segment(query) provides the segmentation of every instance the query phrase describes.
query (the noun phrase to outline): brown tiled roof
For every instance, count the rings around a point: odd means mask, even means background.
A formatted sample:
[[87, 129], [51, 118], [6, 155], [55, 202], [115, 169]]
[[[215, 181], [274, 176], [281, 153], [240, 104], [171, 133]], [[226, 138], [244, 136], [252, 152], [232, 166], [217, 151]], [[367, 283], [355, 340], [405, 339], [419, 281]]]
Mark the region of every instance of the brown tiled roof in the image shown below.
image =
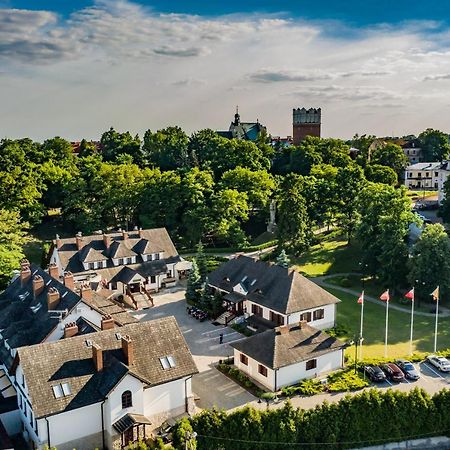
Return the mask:
[[[165, 261], [171, 260], [178, 257], [177, 251], [165, 227], [152, 229], [141, 230], [139, 236], [139, 231], [128, 231], [128, 238], [124, 240], [121, 232], [117, 232], [108, 234], [111, 240], [110, 249], [106, 248], [102, 235], [95, 235], [83, 236], [82, 239], [84, 246], [80, 251], [77, 250], [76, 237], [70, 238], [60, 239], [61, 244], [58, 253], [63, 269], [76, 274], [84, 271], [81, 261], [80, 255], [83, 256], [83, 250], [86, 246], [93, 249], [108, 258], [107, 265], [108, 268], [113, 268], [112, 257], [116, 258], [129, 257], [149, 251], [156, 252], [164, 252], [163, 257]], [[154, 261], [145, 264], [153, 264], [159, 261]], [[54, 247], [57, 241], [53, 241]]]
[[[80, 336], [49, 343], [45, 343], [19, 349], [18, 354], [28, 388], [34, 414], [38, 418], [75, 409], [102, 401], [111, 390], [125, 375], [129, 374], [143, 381], [145, 386], [154, 386], [197, 373], [197, 368], [187, 345], [174, 317], [168, 317], [162, 319], [126, 325], [122, 328], [102, 331], [85, 336]], [[135, 360], [133, 365], [127, 366], [121, 348], [121, 341], [115, 335], [119, 332], [122, 336], [128, 335], [133, 343]], [[86, 337], [102, 348], [104, 369], [99, 372], [95, 370], [92, 358], [92, 349], [86, 345]], [[70, 385], [71, 394], [60, 398], [54, 396], [52, 386], [66, 382]], [[173, 368], [163, 369], [159, 359], [168, 355], [173, 356], [176, 364]]]
[[240, 341], [236, 342], [230, 344], [232, 347], [264, 365], [273, 369], [291, 365], [302, 361], [311, 359], [347, 347], [344, 343], [322, 331], [316, 329], [304, 323], [301, 328], [298, 324], [289, 326], [289, 332], [284, 334], [279, 332], [279, 328], [269, 330]]
[[248, 292], [244, 297], [251, 301], [283, 314], [290, 314], [325, 305], [338, 303], [340, 300], [296, 271], [245, 256], [240, 256], [224, 263], [208, 275], [209, 284], [230, 293], [233, 292], [233, 287], [240, 283]]
[[109, 259], [104, 254], [97, 250], [96, 250], [89, 245], [87, 245], [81, 249], [79, 253], [80, 259], [81, 261], [85, 263], [89, 263], [101, 261]]
[[134, 323], [138, 322], [138, 320], [122, 307], [113, 301], [102, 296], [93, 291], [91, 299], [83, 299], [83, 302], [87, 304], [98, 312], [104, 316], [108, 315], [112, 317], [117, 325], [122, 326], [127, 324]]

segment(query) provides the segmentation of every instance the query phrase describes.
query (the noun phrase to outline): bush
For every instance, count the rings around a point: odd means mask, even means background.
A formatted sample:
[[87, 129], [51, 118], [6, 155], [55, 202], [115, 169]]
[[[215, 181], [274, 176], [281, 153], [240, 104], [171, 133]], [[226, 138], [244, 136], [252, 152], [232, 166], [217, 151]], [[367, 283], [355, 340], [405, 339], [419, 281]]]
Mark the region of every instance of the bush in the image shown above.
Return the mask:
[[315, 379], [310, 379], [306, 380], [302, 380], [297, 386], [290, 386], [282, 388], [281, 392], [283, 396], [290, 397], [300, 395], [309, 396], [313, 395], [318, 394], [324, 391], [324, 386], [319, 380]]
[[264, 392], [254, 384], [245, 374], [235, 367], [231, 365], [225, 363], [221, 363], [217, 365], [217, 369], [228, 376], [233, 379], [239, 384], [250, 391], [256, 396], [258, 397]]
[[330, 329], [326, 330], [326, 333], [333, 337], [339, 337], [346, 336], [350, 335], [351, 332], [349, 328], [344, 325], [338, 324], [335, 327]]
[[352, 391], [361, 389], [369, 385], [369, 381], [364, 379], [359, 372], [354, 373], [353, 369], [346, 369], [348, 370], [341, 371], [331, 374], [328, 378], [327, 389], [332, 392]]

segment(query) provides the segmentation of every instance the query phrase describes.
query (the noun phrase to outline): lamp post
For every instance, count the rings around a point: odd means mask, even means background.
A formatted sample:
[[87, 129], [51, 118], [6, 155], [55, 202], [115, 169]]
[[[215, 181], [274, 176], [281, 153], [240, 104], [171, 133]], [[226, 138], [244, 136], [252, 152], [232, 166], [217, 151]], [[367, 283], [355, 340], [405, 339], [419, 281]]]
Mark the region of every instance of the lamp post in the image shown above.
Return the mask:
[[365, 284], [365, 277], [366, 269], [368, 266], [368, 264], [367, 263], [359, 262], [359, 265], [361, 269], [362, 273], [361, 281], [362, 283], [362, 289], [364, 292]]

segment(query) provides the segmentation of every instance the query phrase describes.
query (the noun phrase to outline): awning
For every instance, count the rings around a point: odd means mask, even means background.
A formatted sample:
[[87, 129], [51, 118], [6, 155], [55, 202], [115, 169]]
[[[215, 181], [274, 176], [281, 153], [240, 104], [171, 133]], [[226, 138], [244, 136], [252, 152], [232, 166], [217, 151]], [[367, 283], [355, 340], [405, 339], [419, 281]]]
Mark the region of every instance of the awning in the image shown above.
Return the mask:
[[121, 434], [125, 432], [131, 428], [135, 425], [151, 425], [150, 420], [146, 417], [142, 415], [138, 414], [133, 414], [127, 413], [121, 418], [113, 424], [113, 427]]
[[182, 260], [176, 264], [175, 266], [176, 270], [182, 271], [191, 270], [192, 266], [192, 262], [185, 260]]
[[243, 295], [235, 292], [230, 292], [223, 297], [224, 300], [234, 303], [238, 303], [244, 300], [245, 298]]

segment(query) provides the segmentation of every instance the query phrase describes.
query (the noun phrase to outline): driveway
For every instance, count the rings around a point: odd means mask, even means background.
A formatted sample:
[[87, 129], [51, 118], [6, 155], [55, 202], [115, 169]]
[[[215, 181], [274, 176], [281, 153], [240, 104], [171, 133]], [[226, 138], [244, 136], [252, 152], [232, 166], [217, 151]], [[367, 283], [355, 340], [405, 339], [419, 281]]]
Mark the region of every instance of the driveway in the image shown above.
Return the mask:
[[[219, 359], [233, 355], [233, 349], [228, 344], [246, 337], [229, 327], [215, 326], [209, 321], [200, 322], [187, 313], [186, 308], [186, 303], [184, 298], [185, 290], [181, 288], [168, 289], [161, 293], [153, 295], [155, 306], [146, 310], [138, 311], [131, 313], [140, 320], [151, 320], [174, 315], [185, 338], [200, 372], [210, 370], [213, 364], [217, 363]], [[223, 344], [219, 344], [219, 337], [222, 332], [223, 336]]]

